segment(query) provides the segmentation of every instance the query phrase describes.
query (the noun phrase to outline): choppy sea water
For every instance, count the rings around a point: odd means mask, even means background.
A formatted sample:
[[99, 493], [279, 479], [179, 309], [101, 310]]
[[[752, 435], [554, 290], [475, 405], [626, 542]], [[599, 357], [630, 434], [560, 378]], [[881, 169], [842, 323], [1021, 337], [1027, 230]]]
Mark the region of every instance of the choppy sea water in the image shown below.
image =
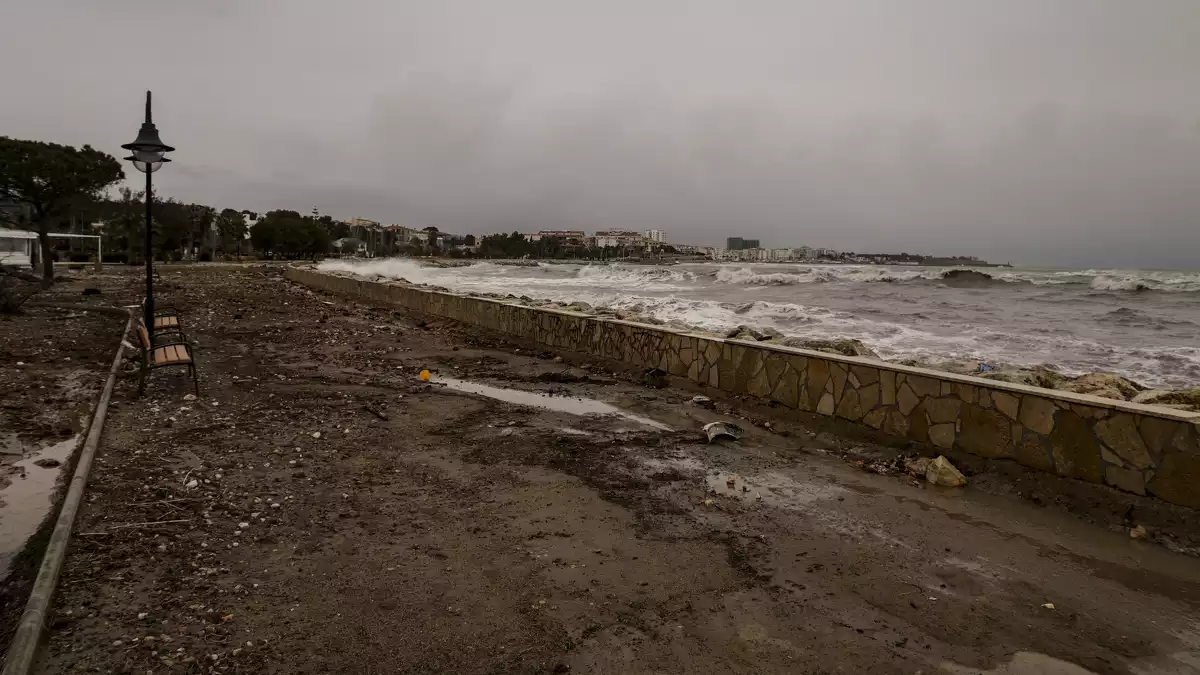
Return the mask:
[[514, 266], [483, 262], [452, 268], [425, 267], [413, 259], [382, 259], [362, 262], [326, 261], [321, 268], [372, 277], [399, 278], [465, 292], [512, 294], [561, 301], [579, 301], [655, 317], [671, 324], [724, 332], [740, 324], [772, 328], [802, 338], [859, 338], [886, 359], [965, 360], [1020, 366], [1048, 365], [1068, 375], [1098, 371], [1115, 372], [1151, 387], [1178, 388], [1200, 386], [1200, 271], [1001, 268], [980, 268], [992, 281], [961, 282], [943, 279], [944, 267], [765, 264], [602, 265], [541, 263], [534, 266]]

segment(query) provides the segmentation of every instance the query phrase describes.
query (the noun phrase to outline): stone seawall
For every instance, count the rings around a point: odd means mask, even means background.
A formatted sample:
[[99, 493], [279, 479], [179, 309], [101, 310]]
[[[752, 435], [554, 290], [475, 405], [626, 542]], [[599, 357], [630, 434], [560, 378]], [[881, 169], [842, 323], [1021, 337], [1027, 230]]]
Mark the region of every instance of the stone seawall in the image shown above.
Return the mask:
[[429, 290], [398, 283], [368, 281], [291, 267], [285, 277], [315, 288], [381, 304], [398, 306], [532, 341], [550, 347], [662, 370], [724, 391], [770, 399], [790, 408], [854, 421], [894, 436], [990, 458], [1007, 458], [1036, 469], [1110, 486], [1141, 495], [1150, 494], [1172, 503], [1200, 508], [1200, 414], [970, 377], [866, 359], [739, 340], [726, 339], [573, 312], [528, 307], [497, 300]]

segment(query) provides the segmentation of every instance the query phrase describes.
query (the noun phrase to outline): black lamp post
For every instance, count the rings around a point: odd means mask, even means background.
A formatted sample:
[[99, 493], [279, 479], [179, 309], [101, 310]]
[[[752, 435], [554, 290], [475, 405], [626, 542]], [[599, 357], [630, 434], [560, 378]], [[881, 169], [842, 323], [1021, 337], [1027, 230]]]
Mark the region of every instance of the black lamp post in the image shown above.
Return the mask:
[[121, 146], [133, 153], [127, 160], [131, 161], [138, 170], [146, 174], [145, 204], [146, 208], [145, 237], [145, 259], [146, 293], [144, 308], [144, 325], [153, 340], [154, 322], [154, 314], [152, 268], [152, 173], [161, 168], [162, 164], [171, 160], [165, 157], [166, 152], [175, 151], [173, 147], [165, 145], [160, 139], [151, 115], [151, 91], [146, 91], [145, 120], [135, 141]]

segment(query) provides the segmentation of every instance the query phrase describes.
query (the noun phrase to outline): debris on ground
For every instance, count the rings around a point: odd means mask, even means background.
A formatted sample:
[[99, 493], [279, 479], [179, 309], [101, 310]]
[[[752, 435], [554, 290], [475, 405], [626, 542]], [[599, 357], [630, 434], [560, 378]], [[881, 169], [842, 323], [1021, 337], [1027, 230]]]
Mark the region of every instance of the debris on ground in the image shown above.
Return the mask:
[[701, 395], [697, 395], [692, 398], [691, 401], [694, 405], [708, 409], [712, 409], [716, 406], [711, 398]]
[[656, 368], [652, 368], [644, 373], [643, 378], [643, 382], [648, 386], [654, 388], [665, 388], [669, 384], [666, 371]]
[[906, 460], [904, 464], [905, 472], [915, 477], [924, 477], [927, 473], [929, 466], [933, 460], [925, 457], [917, 457]]
[[708, 442], [713, 442], [720, 438], [727, 438], [735, 441], [740, 439], [744, 431], [740, 426], [729, 422], [718, 422], [707, 423], [703, 428], [707, 436]]
[[1145, 527], [1140, 524], [1130, 529], [1129, 534], [1131, 539], [1145, 539], [1148, 533]]
[[967, 478], [945, 457], [940, 455], [930, 463], [925, 475], [927, 481], [931, 484], [948, 487], [959, 487], [967, 484]]

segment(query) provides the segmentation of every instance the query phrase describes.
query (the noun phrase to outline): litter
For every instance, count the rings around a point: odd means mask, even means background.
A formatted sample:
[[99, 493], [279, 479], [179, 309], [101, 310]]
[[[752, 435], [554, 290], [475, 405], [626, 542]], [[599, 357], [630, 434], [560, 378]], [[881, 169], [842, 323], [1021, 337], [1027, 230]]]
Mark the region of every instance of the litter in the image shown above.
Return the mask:
[[726, 437], [732, 440], [739, 440], [745, 431], [739, 426], [729, 422], [713, 422], [705, 425], [703, 428], [710, 443], [721, 437]]

